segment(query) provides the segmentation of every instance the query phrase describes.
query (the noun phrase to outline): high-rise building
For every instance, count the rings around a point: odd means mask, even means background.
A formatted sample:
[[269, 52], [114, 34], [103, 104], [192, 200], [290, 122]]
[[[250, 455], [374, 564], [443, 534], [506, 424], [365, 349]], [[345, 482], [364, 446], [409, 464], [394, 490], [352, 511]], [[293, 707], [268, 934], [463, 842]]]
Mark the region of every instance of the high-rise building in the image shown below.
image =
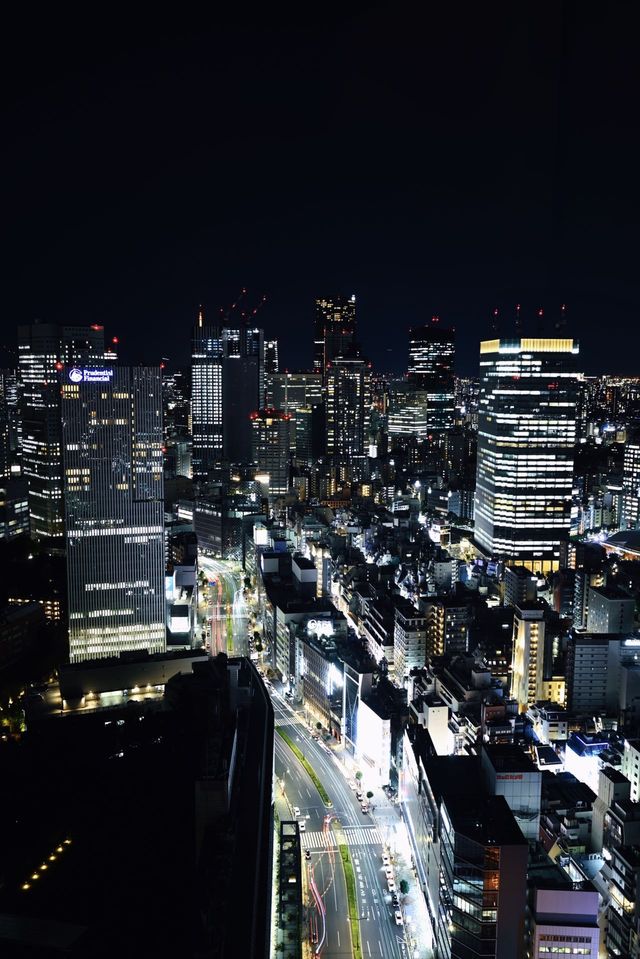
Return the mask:
[[206, 480], [210, 470], [223, 456], [223, 352], [221, 331], [218, 327], [206, 323], [201, 307], [193, 332], [192, 345], [191, 430], [192, 436], [192, 472], [194, 480]]
[[565, 338], [521, 338], [512, 340], [496, 339], [482, 342], [480, 362], [481, 380], [475, 507], [475, 539], [480, 548], [491, 555], [522, 563], [534, 571], [548, 572], [559, 568], [560, 544], [568, 538], [571, 511], [577, 387], [575, 361], [579, 348], [576, 340]]
[[629, 441], [625, 446], [624, 455], [622, 497], [622, 520], [621, 525], [623, 529], [637, 529], [640, 525], [640, 441]]
[[333, 359], [326, 370], [326, 426], [327, 454], [339, 468], [343, 480], [363, 480], [366, 475], [371, 398], [370, 375], [370, 364], [360, 355], [359, 351], [352, 346], [346, 354]]
[[517, 701], [522, 711], [526, 711], [526, 707], [543, 699], [543, 687], [545, 656], [545, 615], [546, 603], [537, 600], [532, 602], [523, 602], [515, 607], [512, 654], [512, 685], [511, 694]]
[[411, 391], [404, 394], [396, 399], [388, 413], [388, 432], [390, 437], [412, 437], [418, 440], [426, 440], [430, 432], [431, 416], [429, 406], [429, 394], [424, 391]]
[[147, 650], [153, 653], [165, 651], [164, 543], [164, 516], [162, 451], [162, 406], [160, 369], [143, 367], [118, 369], [94, 366], [73, 368], [64, 372], [62, 391], [62, 436], [64, 452], [64, 487], [67, 557], [70, 662], [115, 656], [125, 651]]
[[290, 484], [290, 470], [289, 466], [290, 448], [290, 414], [274, 409], [262, 409], [251, 414], [251, 423], [253, 434], [253, 459], [257, 466], [258, 475], [268, 475], [269, 497], [283, 496], [288, 492]]
[[438, 318], [434, 317], [430, 324], [409, 329], [409, 358], [408, 379], [413, 388], [427, 393], [427, 424], [430, 432], [442, 437], [442, 432], [453, 426], [455, 406], [455, 383], [453, 370], [455, 354], [455, 330], [440, 327]]
[[21, 391], [22, 457], [23, 473], [28, 482], [29, 496], [30, 530], [33, 537], [54, 548], [62, 548], [64, 528], [64, 513], [62, 495], [62, 462], [60, 406], [60, 376], [63, 371], [88, 361], [101, 362], [104, 356], [104, 331], [102, 326], [78, 327], [36, 323], [18, 327], [18, 360]]
[[278, 339], [263, 340], [263, 368], [265, 376], [279, 371], [279, 364]]
[[413, 668], [423, 668], [426, 662], [427, 650], [427, 618], [419, 613], [409, 600], [398, 600], [395, 604], [394, 637], [394, 666], [397, 682], [400, 686]]
[[[290, 431], [291, 449], [302, 462], [306, 461], [307, 456], [320, 455], [325, 450], [319, 445], [324, 439], [322, 427], [325, 423], [322, 414], [323, 395], [322, 374], [313, 372], [276, 372], [266, 375], [267, 391], [267, 406], [290, 414]], [[298, 414], [304, 409], [308, 412]]]
[[334, 358], [346, 352], [356, 338], [356, 311], [355, 294], [347, 298], [343, 296], [316, 299], [315, 308], [314, 351], [314, 370], [323, 372]]

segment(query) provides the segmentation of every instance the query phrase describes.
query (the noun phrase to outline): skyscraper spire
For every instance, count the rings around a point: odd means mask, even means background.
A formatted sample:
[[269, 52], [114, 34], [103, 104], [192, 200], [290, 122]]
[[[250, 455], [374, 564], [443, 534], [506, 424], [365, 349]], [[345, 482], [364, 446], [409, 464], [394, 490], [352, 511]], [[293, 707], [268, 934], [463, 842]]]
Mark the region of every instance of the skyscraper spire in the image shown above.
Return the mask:
[[199, 328], [203, 328], [204, 324], [204, 312], [203, 305], [200, 303], [198, 311], [198, 316], [197, 320]]

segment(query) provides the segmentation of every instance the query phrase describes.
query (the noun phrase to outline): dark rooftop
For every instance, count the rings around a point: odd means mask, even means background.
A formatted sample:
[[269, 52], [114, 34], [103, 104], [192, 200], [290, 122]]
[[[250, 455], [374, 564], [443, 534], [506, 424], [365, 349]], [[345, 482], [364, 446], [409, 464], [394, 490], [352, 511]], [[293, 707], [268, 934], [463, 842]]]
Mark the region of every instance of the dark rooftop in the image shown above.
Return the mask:
[[507, 846], [514, 845], [527, 846], [527, 842], [515, 820], [512, 812], [503, 796], [483, 796], [476, 794], [469, 794], [470, 782], [467, 780], [467, 795], [446, 796], [444, 802], [455, 831], [481, 845], [490, 845]]
[[534, 772], [538, 771], [536, 766], [528, 755], [522, 748], [508, 744], [493, 744], [484, 746], [484, 752], [494, 768], [498, 773], [507, 772]]

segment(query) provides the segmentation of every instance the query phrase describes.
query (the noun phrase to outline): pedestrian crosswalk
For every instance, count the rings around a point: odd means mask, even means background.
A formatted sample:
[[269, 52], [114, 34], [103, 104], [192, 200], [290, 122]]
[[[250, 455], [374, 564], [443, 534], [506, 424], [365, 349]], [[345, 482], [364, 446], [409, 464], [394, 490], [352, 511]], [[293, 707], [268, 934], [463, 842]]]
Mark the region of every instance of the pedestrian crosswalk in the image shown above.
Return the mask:
[[[367, 826], [369, 827], [347, 827], [341, 830], [348, 846], [383, 845], [383, 838], [379, 828]], [[336, 834], [332, 832], [320, 831], [303, 832], [300, 837], [302, 848], [314, 851], [337, 848]]]

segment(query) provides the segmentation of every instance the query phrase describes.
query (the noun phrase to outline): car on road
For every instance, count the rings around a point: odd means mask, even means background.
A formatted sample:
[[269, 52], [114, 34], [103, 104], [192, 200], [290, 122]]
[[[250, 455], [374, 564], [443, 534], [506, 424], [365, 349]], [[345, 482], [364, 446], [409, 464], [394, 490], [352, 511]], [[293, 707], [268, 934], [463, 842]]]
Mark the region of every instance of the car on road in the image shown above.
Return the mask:
[[305, 832], [306, 830], [306, 825], [304, 820], [303, 819], [299, 819], [298, 821], [299, 829], [300, 832]]
[[395, 908], [399, 906], [399, 899], [397, 893], [393, 892], [391, 898], [392, 904]]
[[393, 869], [389, 866], [388, 865], [385, 869], [385, 874], [387, 878], [388, 879], [392, 879], [394, 878], [394, 874]]
[[361, 802], [362, 802], [363, 798], [363, 796], [362, 792], [358, 791], [357, 793], [356, 791], [356, 799]]
[[397, 908], [394, 913], [395, 924], [400, 926], [403, 925], [403, 919], [401, 911]]
[[383, 853], [382, 856], [382, 862], [384, 866], [390, 866], [391, 863], [389, 855], [387, 853]]
[[394, 893], [396, 891], [396, 887], [394, 879], [387, 879], [387, 888], [390, 893]]
[[309, 849], [308, 849], [306, 850], [305, 851], [305, 858], [307, 861], [311, 860], [311, 853]]
[[361, 809], [361, 810], [363, 814], [367, 814], [369, 812], [369, 808], [367, 804], [362, 804]]
[[293, 809], [294, 817], [297, 818], [300, 816], [300, 809], [298, 806], [294, 806]]

